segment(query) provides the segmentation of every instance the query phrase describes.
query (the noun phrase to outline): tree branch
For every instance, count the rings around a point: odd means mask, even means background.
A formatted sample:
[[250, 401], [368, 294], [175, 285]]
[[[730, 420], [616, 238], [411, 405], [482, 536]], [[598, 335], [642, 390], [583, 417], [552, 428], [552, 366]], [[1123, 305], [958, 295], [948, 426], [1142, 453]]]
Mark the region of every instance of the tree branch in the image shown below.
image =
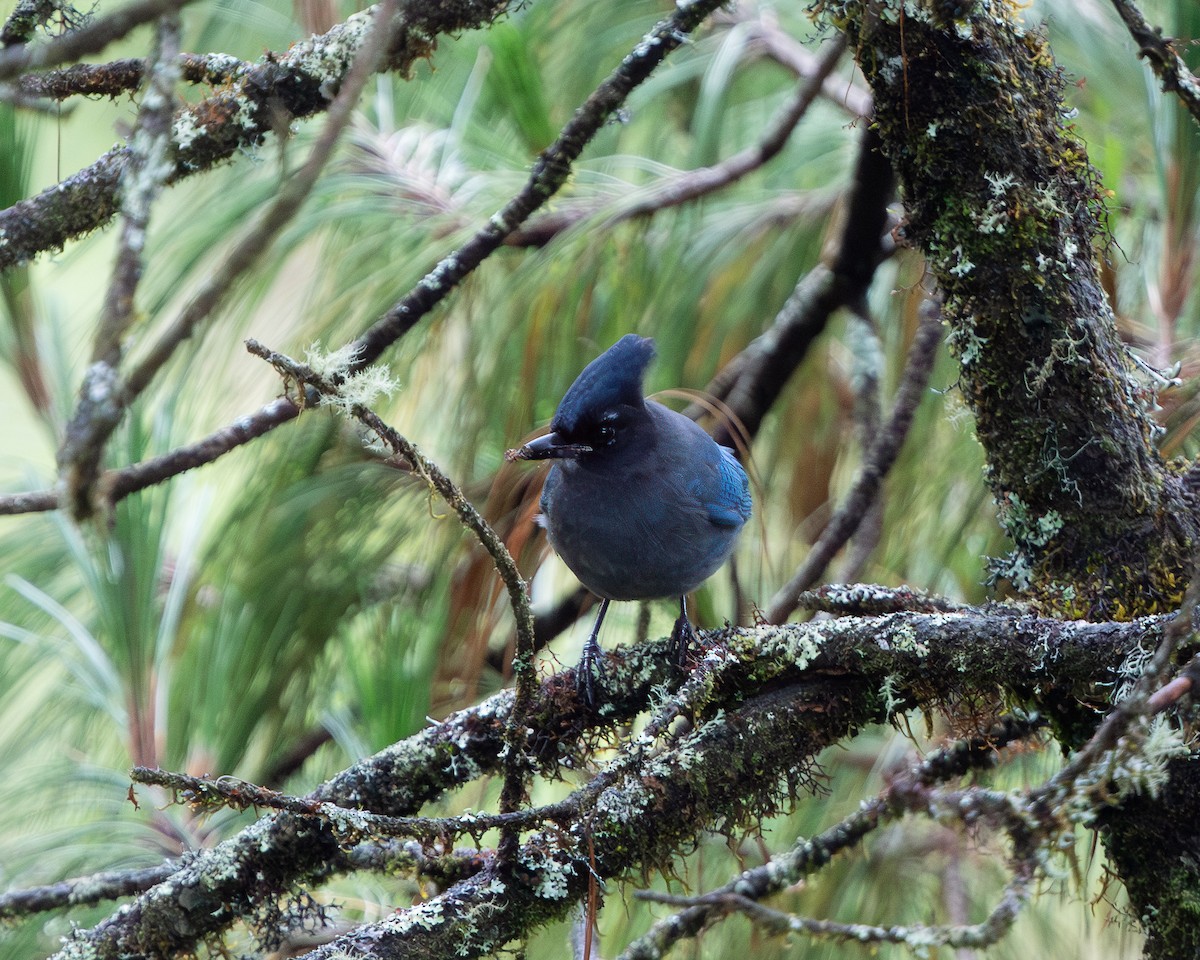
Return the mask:
[[[720, 0], [706, 0], [678, 6], [674, 14], [660, 23], [585, 102], [536, 165], [526, 186], [469, 241], [443, 259], [417, 286], [352, 345], [357, 358], [347, 372], [363, 369], [417, 322], [502, 243], [505, 234], [516, 227], [566, 181], [573, 160], [633, 88], [686, 36]], [[133, 492], [205, 464], [294, 418], [300, 409], [286, 398], [273, 402], [196, 443], [145, 462], [109, 472], [101, 477], [95, 497], [110, 504]], [[0, 515], [53, 510], [60, 504], [54, 490], [0, 496]], [[135, 373], [134, 385], [156, 369], [153, 353]], [[0, 214], [0, 237], [3, 230], [4, 214]], [[3, 266], [3, 248], [0, 244], [0, 270]], [[186, 326], [181, 318], [175, 328]]]
[[[691, 734], [650, 750], [635, 743], [616, 757], [586, 820], [527, 836], [516, 857], [521, 876], [505, 872], [486, 857], [482, 871], [433, 900], [314, 953], [331, 957], [336, 949], [363, 949], [371, 957], [439, 956], [438, 944], [462, 944], [468, 953], [523, 934], [553, 916], [564, 916], [586, 888], [591, 864], [603, 878], [656, 862], [712, 824], [761, 814], [806, 783], [816, 751], [863, 723], [883, 721], [910, 703], [929, 708], [999, 691], [1100, 704], [1104, 695], [1096, 682], [1119, 676], [1131, 654], [1160, 642], [1165, 618], [1098, 624], [972, 612], [955, 614], [905, 614], [717, 632], [688, 689], [710, 693], [691, 702], [695, 722]], [[171, 877], [90, 931], [79, 931], [58, 955], [60, 960], [121, 949], [134, 953], [153, 941], [160, 957], [183, 951], [299, 885], [315, 884], [346, 867], [333, 831], [309, 818], [280, 814], [266, 818], [214, 849], [200, 852]], [[410, 816], [443, 791], [498, 769], [513, 697], [506, 691], [350, 768], [306, 798], [390, 816]], [[570, 669], [542, 683], [529, 706], [527, 747], [541, 771], [551, 775], [580, 755], [581, 741], [596, 724], [622, 724], [642, 710], [672, 673], [664, 639], [619, 649], [607, 657], [611, 713], [602, 720], [579, 705]], [[745, 770], [776, 771], [781, 780], [754, 785], [748, 797]], [[766, 683], [776, 692], [749, 700], [743, 698]]]
[[1138, 56], [1145, 58], [1154, 72], [1159, 77], [1163, 90], [1177, 95], [1196, 122], [1200, 123], [1200, 81], [1189, 69], [1185, 61], [1175, 50], [1170, 39], [1163, 36], [1161, 28], [1151, 26], [1137, 6], [1130, 0], [1112, 0], [1113, 5], [1139, 47]]
[[[845, 39], [840, 34], [830, 45], [822, 57], [813, 59], [791, 99], [772, 120], [760, 142], [745, 149], [712, 166], [675, 174], [640, 192], [640, 197], [632, 202], [618, 202], [613, 210], [604, 217], [601, 229], [611, 229], [621, 222], [654, 214], [717, 192], [765, 165], [780, 153], [790, 136], [819, 94], [845, 51]], [[542, 246], [558, 234], [600, 211], [600, 203], [585, 206], [579, 205], [539, 218], [523, 228], [510, 233], [504, 243], [513, 246]]]
[[357, 359], [352, 369], [365, 367], [402, 336], [485, 258], [501, 246], [505, 238], [548, 200], [567, 181], [573, 162], [634, 88], [643, 83], [668, 54], [678, 47], [709, 13], [721, 5], [720, 0], [680, 0], [671, 16], [657, 23], [605, 81], [580, 106], [553, 143], [540, 156], [524, 189], [491, 217], [486, 226], [450, 256], [440, 261], [402, 300], [354, 342]]
[[962, 741], [934, 752], [896, 777], [888, 788], [844, 820], [772, 858], [769, 864], [743, 872], [736, 880], [698, 897], [676, 897], [648, 892], [637, 893], [638, 898], [686, 907], [680, 913], [655, 923], [651, 929], [621, 953], [619, 960], [658, 960], [679, 940], [694, 937], [741, 905], [725, 899], [734, 896], [753, 902], [771, 896], [817, 872], [838, 854], [851, 849], [882, 824], [911, 810], [914, 805], [906, 800], [918, 791], [965, 775], [969, 771], [995, 766], [998, 750], [1016, 740], [1028, 738], [1045, 724], [1040, 718], [1022, 719], [1008, 717], [985, 735]]
[[[742, 431], [748, 440], [756, 436], [763, 420], [835, 310], [862, 302], [877, 267], [891, 249], [886, 235], [887, 205], [893, 197], [894, 181], [890, 166], [879, 150], [878, 137], [868, 125], [863, 132], [843, 224], [830, 264], [820, 264], [802, 278], [765, 333], [758, 337], [722, 369], [705, 390], [729, 408], [731, 418], [718, 424], [714, 437], [723, 445], [736, 446]], [[694, 418], [704, 412], [698, 406], [685, 411]], [[731, 424], [739, 424], [736, 433]]]
[[[269, 53], [254, 64], [240, 64], [232, 57], [219, 66], [228, 76], [222, 91], [180, 111], [174, 119], [173, 137], [175, 165], [169, 181], [174, 182], [207, 169], [260, 142], [277, 126], [280, 114], [301, 119], [326, 110], [354, 62], [378, 5], [354, 14], [324, 34], [296, 44], [281, 54]], [[113, 149], [83, 170], [38, 195], [0, 212], [0, 269], [24, 261], [104, 225], [116, 212], [116, 193], [122, 169], [129, 161], [129, 147]], [[505, 0], [467, 0], [438, 4], [407, 0], [392, 22], [387, 48], [387, 67], [405, 75], [418, 60], [428, 57], [439, 35], [457, 33], [493, 22], [508, 9]], [[113, 16], [44, 46], [36, 56], [23, 47], [0, 53], [0, 67], [9, 63], [9, 72], [0, 71], [0, 79], [37, 65], [46, 66], [74, 59], [82, 35], [109, 25], [100, 33], [108, 38], [119, 25]], [[128, 20], [161, 6], [174, 8], [186, 0], [141, 0], [120, 11]], [[54, 47], [70, 39], [75, 46]]]
[[65, 495], [76, 518], [89, 515], [92, 510], [91, 496], [99, 471], [105, 443], [120, 420], [125, 405], [119, 400], [116, 386], [125, 333], [133, 319], [135, 295], [143, 273], [143, 251], [152, 207], [170, 172], [170, 122], [175, 107], [180, 25], [177, 12], [160, 17], [146, 92], [143, 97], [130, 146], [130, 158], [122, 173], [120, 202], [122, 218], [116, 262], [101, 313], [93, 347], [91, 363], [80, 387], [75, 414], [68, 424], [59, 453], [60, 470], [65, 480]]

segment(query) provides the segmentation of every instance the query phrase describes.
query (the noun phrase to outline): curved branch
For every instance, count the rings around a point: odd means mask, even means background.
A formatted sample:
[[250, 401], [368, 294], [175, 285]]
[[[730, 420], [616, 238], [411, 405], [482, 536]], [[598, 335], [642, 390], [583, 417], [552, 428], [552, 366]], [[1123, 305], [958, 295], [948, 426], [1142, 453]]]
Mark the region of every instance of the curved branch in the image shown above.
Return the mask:
[[[894, 194], [894, 180], [890, 165], [880, 152], [878, 139], [871, 125], [864, 128], [840, 237], [830, 263], [819, 265], [802, 278], [773, 321], [771, 327], [731, 360], [705, 390], [725, 404], [739, 428], [736, 432], [725, 419], [718, 425], [714, 437], [723, 445], [736, 446], [742, 432], [747, 440], [756, 436], [763, 421], [832, 314], [840, 308], [863, 301], [877, 267], [891, 250], [890, 239], [884, 234], [888, 219], [887, 206]], [[697, 406], [685, 412], [698, 418], [704, 411]]]

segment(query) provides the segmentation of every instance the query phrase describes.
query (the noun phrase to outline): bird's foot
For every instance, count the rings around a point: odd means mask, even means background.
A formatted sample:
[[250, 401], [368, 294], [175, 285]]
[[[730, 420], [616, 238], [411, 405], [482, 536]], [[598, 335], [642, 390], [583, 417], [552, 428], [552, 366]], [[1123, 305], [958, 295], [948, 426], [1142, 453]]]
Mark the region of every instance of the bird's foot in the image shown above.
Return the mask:
[[577, 692], [589, 709], [593, 709], [597, 706], [596, 685], [598, 680], [603, 680], [602, 650], [595, 638], [591, 636], [584, 646], [580, 660], [576, 668], [576, 684]]
[[675, 623], [670, 639], [669, 654], [675, 665], [681, 669], [685, 667], [687, 655], [690, 647], [697, 639], [696, 633], [685, 612], [681, 612]]

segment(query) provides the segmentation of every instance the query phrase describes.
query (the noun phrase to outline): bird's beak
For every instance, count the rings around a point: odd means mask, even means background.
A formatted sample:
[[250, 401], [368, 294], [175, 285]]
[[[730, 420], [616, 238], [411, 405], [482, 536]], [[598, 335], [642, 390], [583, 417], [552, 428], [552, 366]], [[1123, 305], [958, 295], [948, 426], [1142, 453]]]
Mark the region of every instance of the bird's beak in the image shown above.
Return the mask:
[[557, 434], [552, 432], [535, 439], [517, 449], [506, 451], [505, 458], [509, 462], [519, 459], [529, 460], [558, 459], [564, 458], [571, 459], [592, 451], [592, 447], [582, 444], [567, 443]]

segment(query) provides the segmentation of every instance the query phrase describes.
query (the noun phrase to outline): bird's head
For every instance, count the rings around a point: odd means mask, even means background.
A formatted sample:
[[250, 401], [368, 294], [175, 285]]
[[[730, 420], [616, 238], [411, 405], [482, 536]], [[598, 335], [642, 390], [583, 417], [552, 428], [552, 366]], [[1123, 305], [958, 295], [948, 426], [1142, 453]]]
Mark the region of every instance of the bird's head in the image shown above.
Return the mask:
[[654, 340], [629, 333], [585, 367], [562, 399], [550, 424], [551, 432], [530, 442], [511, 454], [510, 459], [574, 459], [618, 445], [623, 434], [645, 414], [643, 387], [644, 372], [655, 354]]

